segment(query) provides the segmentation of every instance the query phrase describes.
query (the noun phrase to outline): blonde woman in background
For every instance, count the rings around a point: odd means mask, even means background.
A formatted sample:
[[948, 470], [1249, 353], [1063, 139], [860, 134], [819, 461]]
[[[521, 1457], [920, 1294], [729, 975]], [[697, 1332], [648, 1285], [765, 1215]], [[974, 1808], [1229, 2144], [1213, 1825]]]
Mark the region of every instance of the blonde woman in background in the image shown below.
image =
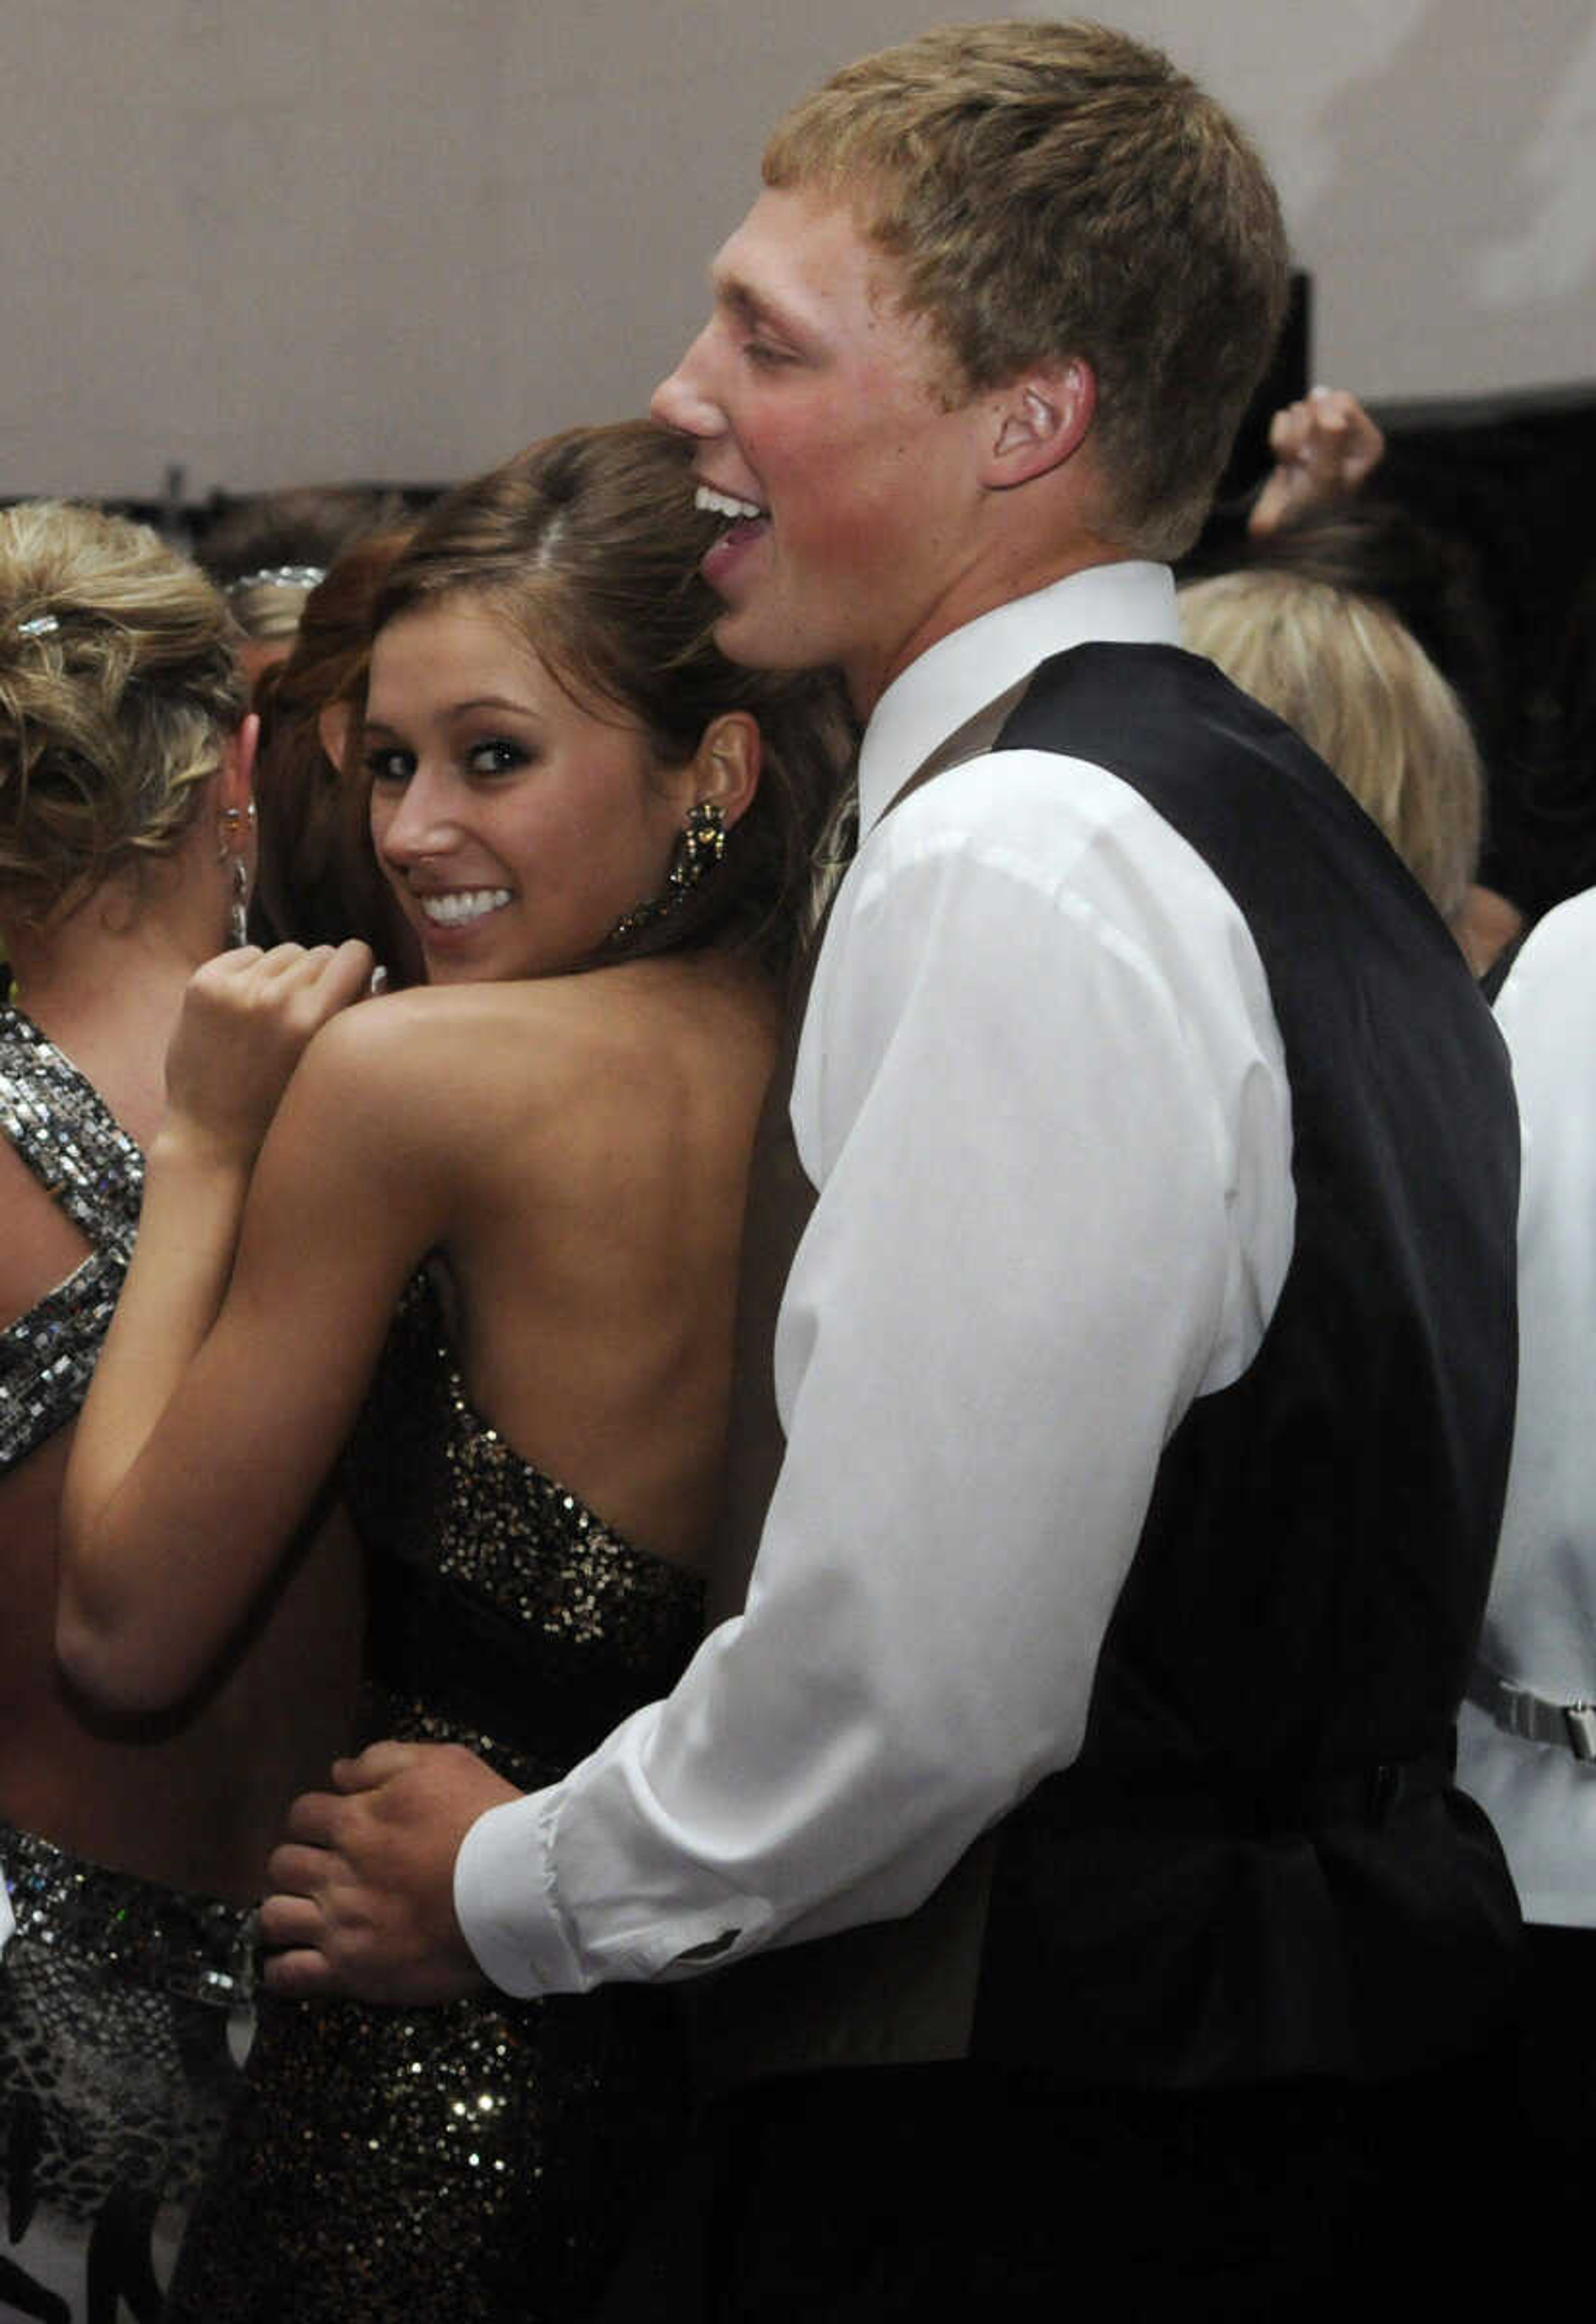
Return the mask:
[[0, 2310], [42, 2316], [131, 2313], [149, 2324], [184, 2210], [233, 2092], [227, 2022], [247, 1999], [246, 1920], [284, 1804], [347, 1733], [360, 1606], [352, 1552], [342, 1537], [285, 1562], [278, 1589], [235, 1630], [180, 1703], [157, 1720], [92, 1714], [60, 1674], [53, 1650], [59, 1501], [72, 1429], [134, 1242], [147, 1142], [163, 1105], [163, 1056], [188, 978], [241, 920], [253, 868], [250, 752], [232, 624], [212, 585], [146, 530], [84, 508], [41, 503], [0, 512], [0, 939], [15, 986], [0, 1013], [0, 1539], [7, 1617], [0, 1635], [0, 1857], [16, 1925], [0, 1964], [0, 2144], [6, 2157], [8, 2215], [0, 2243]]
[[1405, 626], [1379, 602], [1324, 581], [1277, 567], [1243, 568], [1180, 589], [1182, 634], [1190, 650], [1211, 659], [1247, 693], [1285, 719], [1316, 752], [1375, 821], [1468, 952], [1462, 924], [1481, 850], [1484, 792], [1483, 770], [1468, 719], [1455, 693]]

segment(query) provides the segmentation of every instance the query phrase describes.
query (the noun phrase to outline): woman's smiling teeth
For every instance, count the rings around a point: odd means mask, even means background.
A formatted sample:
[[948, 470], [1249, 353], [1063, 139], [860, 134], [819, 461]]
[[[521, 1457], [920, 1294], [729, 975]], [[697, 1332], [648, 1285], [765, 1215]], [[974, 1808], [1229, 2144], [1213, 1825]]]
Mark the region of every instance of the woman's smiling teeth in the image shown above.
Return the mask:
[[700, 512], [715, 513], [733, 519], [755, 520], [766, 513], [759, 505], [701, 484], [696, 491], [696, 505]]
[[457, 927], [474, 921], [509, 904], [512, 891], [504, 887], [421, 894], [417, 899], [420, 909], [429, 923], [444, 927]]

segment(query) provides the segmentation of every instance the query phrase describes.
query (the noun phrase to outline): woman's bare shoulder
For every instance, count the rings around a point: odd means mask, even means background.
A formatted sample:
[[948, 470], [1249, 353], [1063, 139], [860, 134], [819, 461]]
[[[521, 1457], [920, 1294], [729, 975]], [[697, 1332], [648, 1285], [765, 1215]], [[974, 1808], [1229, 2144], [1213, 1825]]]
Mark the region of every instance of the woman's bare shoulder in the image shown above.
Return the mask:
[[323, 1083], [357, 1094], [388, 1088], [424, 1103], [428, 1093], [489, 1082], [529, 1102], [567, 1094], [571, 1082], [601, 1084], [611, 1067], [668, 1075], [698, 1065], [700, 1051], [765, 1054], [772, 1039], [777, 1009], [769, 991], [752, 973], [697, 956], [683, 959], [668, 956], [575, 974], [531, 981], [418, 988], [350, 1009], [320, 1032], [307, 1056]]
[[321, 1175], [336, 1165], [402, 1177], [436, 1160], [441, 1168], [452, 1166], [467, 1151], [496, 1099], [500, 1078], [494, 1070], [494, 1043], [488, 1016], [474, 1001], [475, 987], [445, 990], [420, 989], [359, 1002], [329, 1020], [309, 1044], [289, 1085], [265, 1151], [292, 1171], [314, 1159]]
[[678, 1130], [686, 1111], [719, 1111], [740, 1093], [758, 1093], [767, 1074], [774, 1039], [775, 1007], [766, 988], [741, 971], [723, 975], [714, 964], [664, 957], [569, 976], [517, 982], [420, 988], [360, 1004], [332, 1021], [313, 1041], [296, 1078], [294, 1110], [311, 1135], [380, 1144], [392, 1162], [423, 1165], [430, 1156], [458, 1183], [495, 1172], [509, 1157], [519, 1175], [535, 1174], [544, 1156], [554, 1168], [569, 1144], [646, 1143], [653, 1129]]
[[544, 983], [537, 988], [553, 1074], [565, 1099], [643, 1114], [651, 1098], [662, 1108], [678, 1107], [698, 1092], [712, 1104], [742, 1082], [764, 1085], [773, 1052], [778, 1010], [769, 986], [752, 971], [712, 954], [660, 956]]

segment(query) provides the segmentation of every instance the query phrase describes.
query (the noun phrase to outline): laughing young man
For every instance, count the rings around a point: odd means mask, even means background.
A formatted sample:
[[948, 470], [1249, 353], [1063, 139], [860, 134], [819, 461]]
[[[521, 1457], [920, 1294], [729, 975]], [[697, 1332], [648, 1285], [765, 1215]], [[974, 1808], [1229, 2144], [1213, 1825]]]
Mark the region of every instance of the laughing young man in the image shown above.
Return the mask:
[[726, 652], [756, 664], [840, 664], [863, 720], [859, 850], [827, 923], [754, 1170], [719, 1623], [683, 1682], [553, 1789], [520, 1802], [466, 1756], [380, 1745], [298, 1811], [268, 1918], [284, 1987], [429, 1999], [485, 1975], [521, 1995], [695, 1975], [706, 2069], [734, 2086], [715, 2117], [711, 2243], [677, 2221], [677, 2312], [773, 2319], [918, 2313], [934, 2297], [1036, 2301], [1111, 2273], [1121, 2315], [1308, 2313], [1350, 2236], [1385, 2236], [1400, 2212], [1383, 2166], [1414, 2146], [1500, 1999], [1515, 1912], [1493, 1840], [1450, 1785], [1451, 1735], [1485, 1589], [1509, 1431], [1516, 1128], [1495, 1036], [1447, 935], [1370, 824], [1288, 733], [1179, 650], [1167, 558], [1193, 538], [1275, 332], [1286, 275], [1278, 205], [1258, 159], [1218, 108], [1157, 54], [1099, 27], [1024, 22], [935, 32], [844, 70], [777, 129], [760, 199], [715, 261], [712, 318], [655, 400], [729, 523], [708, 559]]

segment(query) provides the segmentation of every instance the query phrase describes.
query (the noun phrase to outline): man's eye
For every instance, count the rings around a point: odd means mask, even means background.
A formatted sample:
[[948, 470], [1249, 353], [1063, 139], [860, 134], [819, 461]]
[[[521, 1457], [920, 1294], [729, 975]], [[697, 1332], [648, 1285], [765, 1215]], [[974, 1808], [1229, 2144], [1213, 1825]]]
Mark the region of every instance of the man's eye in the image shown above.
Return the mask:
[[756, 368], [777, 368], [789, 364], [795, 359], [785, 350], [760, 339], [751, 339], [744, 342], [743, 351], [745, 359]]

